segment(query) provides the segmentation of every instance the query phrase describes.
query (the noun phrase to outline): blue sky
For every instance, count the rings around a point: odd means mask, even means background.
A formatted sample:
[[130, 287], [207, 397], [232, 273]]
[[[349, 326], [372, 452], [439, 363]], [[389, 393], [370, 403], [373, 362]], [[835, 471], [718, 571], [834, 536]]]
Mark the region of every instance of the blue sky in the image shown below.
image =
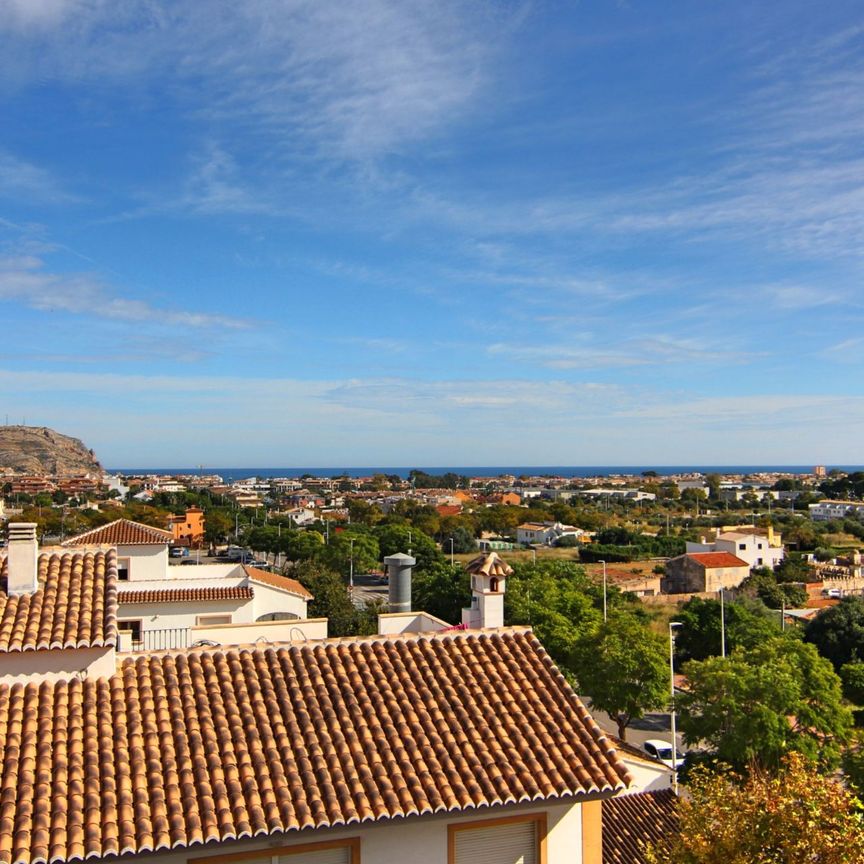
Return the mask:
[[0, 0], [0, 391], [4, 415], [82, 437], [108, 465], [364, 465], [860, 463], [864, 337], [864, 12], [858, 3], [597, 0], [542, 2], [220, 0]]

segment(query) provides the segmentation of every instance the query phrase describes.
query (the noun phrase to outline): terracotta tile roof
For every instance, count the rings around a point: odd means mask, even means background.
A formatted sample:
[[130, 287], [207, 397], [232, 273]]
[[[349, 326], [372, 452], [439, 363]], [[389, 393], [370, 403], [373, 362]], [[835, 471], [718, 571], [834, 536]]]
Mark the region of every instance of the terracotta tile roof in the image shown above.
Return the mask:
[[468, 573], [505, 578], [513, 574], [513, 570], [495, 551], [488, 553], [484, 553], [473, 559], [465, 566]]
[[436, 812], [461, 812], [496, 804], [562, 798], [622, 788], [629, 779], [614, 750], [529, 630], [512, 630], [319, 641], [290, 646], [192, 650], [127, 657], [115, 677], [49, 684], [0, 686], [0, 863], [35, 864], [186, 847], [203, 843]]
[[119, 519], [105, 525], [88, 531], [66, 540], [62, 545], [67, 546], [96, 545], [163, 545], [169, 543], [172, 539], [172, 532], [166, 531], [126, 519]]
[[33, 594], [10, 596], [6, 593], [7, 579], [7, 561], [4, 555], [0, 563], [0, 652], [9, 652], [84, 647], [114, 646], [117, 640], [116, 550], [77, 552], [70, 551], [60, 553], [41, 553], [38, 560], [38, 588]]
[[257, 568], [244, 565], [243, 569], [251, 581], [266, 584], [293, 594], [308, 600], [313, 598], [313, 595], [297, 580]]
[[135, 590], [119, 590], [117, 599], [119, 603], [125, 604], [144, 603], [208, 601], [221, 600], [248, 600], [253, 598], [253, 590], [247, 586], [224, 586], [222, 587], [203, 587]]
[[690, 558], [696, 561], [706, 568], [749, 567], [747, 562], [728, 552], [706, 552], [704, 553], [688, 553], [686, 557]]
[[676, 811], [676, 795], [669, 789], [629, 795], [622, 795], [602, 801], [603, 839], [603, 864], [646, 864], [644, 850], [646, 845], [660, 840], [679, 829]]

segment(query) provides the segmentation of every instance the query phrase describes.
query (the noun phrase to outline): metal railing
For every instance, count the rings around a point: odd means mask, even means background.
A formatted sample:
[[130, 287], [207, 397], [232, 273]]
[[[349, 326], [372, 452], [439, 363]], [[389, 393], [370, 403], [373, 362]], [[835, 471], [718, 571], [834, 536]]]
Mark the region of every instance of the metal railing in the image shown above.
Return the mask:
[[172, 628], [170, 629], [146, 630], [140, 633], [140, 637], [132, 640], [132, 651], [152, 651], [184, 648], [188, 647], [189, 628]]

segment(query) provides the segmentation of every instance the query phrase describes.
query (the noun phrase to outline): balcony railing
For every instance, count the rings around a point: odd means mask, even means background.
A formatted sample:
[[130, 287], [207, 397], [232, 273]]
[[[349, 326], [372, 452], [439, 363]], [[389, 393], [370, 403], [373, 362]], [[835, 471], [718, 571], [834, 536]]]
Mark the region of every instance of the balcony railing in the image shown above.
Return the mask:
[[189, 628], [172, 628], [168, 629], [147, 630], [140, 633], [139, 638], [132, 640], [132, 651], [152, 651], [184, 648], [188, 647]]

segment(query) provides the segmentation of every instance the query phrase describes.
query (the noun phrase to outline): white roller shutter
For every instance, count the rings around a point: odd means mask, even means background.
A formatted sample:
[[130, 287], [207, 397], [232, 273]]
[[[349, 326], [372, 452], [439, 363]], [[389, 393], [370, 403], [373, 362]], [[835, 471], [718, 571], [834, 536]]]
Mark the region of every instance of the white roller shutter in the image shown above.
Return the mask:
[[537, 823], [534, 819], [480, 827], [454, 830], [454, 864], [538, 864], [538, 850]]
[[340, 847], [321, 850], [312, 850], [291, 855], [283, 855], [278, 858], [276, 864], [351, 864], [351, 849], [345, 845]]

